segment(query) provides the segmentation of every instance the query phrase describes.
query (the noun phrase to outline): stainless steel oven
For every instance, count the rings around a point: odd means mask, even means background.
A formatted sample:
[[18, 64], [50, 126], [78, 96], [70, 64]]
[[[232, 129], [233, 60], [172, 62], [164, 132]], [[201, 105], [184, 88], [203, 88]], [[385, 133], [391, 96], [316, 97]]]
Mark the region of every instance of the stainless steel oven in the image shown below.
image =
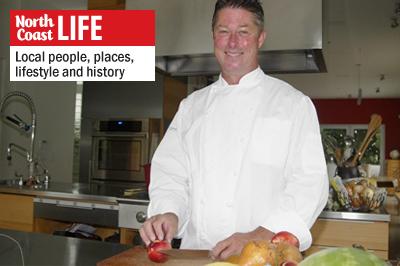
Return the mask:
[[95, 122], [95, 129], [92, 138], [92, 161], [91, 182], [95, 182], [99, 183], [104, 182], [120, 183], [133, 182], [145, 182], [144, 165], [150, 162], [149, 156], [151, 143], [150, 136], [151, 132], [149, 119], [137, 119], [133, 120], [104, 120]]

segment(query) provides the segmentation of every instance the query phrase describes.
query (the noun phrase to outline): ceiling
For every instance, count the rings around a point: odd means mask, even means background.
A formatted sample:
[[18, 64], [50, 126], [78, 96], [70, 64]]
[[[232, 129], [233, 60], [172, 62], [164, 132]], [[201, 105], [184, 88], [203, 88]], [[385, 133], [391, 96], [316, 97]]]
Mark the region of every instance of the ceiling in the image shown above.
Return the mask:
[[45, 9], [43, 8], [52, 9], [72, 10], [87, 9], [88, 3], [87, 5], [87, 0], [61, 0], [57, 1], [43, 0], [20, 0], [21, 4], [21, 8], [26, 9]]
[[328, 72], [317, 74], [300, 74], [276, 75], [277, 77], [287, 81], [306, 94], [313, 98], [358, 98], [360, 87], [362, 98], [400, 98], [400, 26], [391, 28], [391, 19], [395, 14], [395, 6], [400, 0], [323, 0], [323, 50]]
[[[328, 72], [315, 74], [290, 74], [274, 75], [279, 78], [285, 80], [312, 98], [357, 98], [361, 87], [362, 98], [400, 98], [400, 26], [391, 29], [391, 19], [395, 14], [395, 6], [400, 0], [323, 0], [323, 52]], [[22, 0], [24, 8], [29, 9], [31, 4], [37, 7], [49, 2], [54, 3], [54, 9], [83, 9], [87, 4], [86, 0], [66, 0], [60, 1], [38, 0]]]

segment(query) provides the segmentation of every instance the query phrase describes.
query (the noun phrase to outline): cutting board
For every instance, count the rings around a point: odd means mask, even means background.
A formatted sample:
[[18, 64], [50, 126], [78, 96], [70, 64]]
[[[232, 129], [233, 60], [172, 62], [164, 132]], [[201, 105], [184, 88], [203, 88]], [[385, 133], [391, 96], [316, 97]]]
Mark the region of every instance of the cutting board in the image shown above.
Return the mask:
[[211, 258], [205, 256], [204, 257], [195, 256], [190, 259], [190, 256], [186, 256], [183, 258], [174, 257], [170, 257], [167, 262], [163, 263], [155, 263], [150, 261], [147, 256], [147, 251], [142, 246], [136, 246], [132, 248], [114, 256], [106, 259], [97, 263], [97, 266], [126, 266], [130, 265], [141, 266], [185, 266], [189, 265], [192, 266], [203, 266], [209, 263], [213, 262]]

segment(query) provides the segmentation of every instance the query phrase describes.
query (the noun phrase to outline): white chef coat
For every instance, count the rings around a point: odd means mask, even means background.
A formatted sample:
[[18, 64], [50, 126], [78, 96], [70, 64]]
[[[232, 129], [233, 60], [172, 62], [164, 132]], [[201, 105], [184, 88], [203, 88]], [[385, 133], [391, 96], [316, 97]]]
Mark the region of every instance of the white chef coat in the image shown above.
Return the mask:
[[154, 155], [152, 162], [148, 217], [161, 213], [172, 212], [179, 216], [178, 237], [182, 237], [181, 248], [210, 249], [218, 242], [237, 232], [249, 232], [260, 226], [275, 232], [286, 230], [296, 235], [300, 241], [300, 249], [304, 250], [311, 246], [312, 239], [309, 229], [325, 205], [328, 194], [328, 181], [317, 116], [313, 105], [310, 99], [286, 83], [265, 74], [258, 68], [241, 78], [239, 84], [230, 85], [220, 76], [216, 82], [190, 95], [181, 102], [179, 109]]

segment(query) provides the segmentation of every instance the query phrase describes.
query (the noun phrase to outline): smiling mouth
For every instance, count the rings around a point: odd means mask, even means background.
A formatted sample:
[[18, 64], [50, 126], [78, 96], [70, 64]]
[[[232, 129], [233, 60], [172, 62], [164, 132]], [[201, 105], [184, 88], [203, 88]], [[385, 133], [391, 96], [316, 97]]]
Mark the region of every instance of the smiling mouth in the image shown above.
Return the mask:
[[239, 56], [243, 54], [243, 52], [239, 52], [225, 51], [225, 55], [232, 56], [230, 57], [235, 57]]

